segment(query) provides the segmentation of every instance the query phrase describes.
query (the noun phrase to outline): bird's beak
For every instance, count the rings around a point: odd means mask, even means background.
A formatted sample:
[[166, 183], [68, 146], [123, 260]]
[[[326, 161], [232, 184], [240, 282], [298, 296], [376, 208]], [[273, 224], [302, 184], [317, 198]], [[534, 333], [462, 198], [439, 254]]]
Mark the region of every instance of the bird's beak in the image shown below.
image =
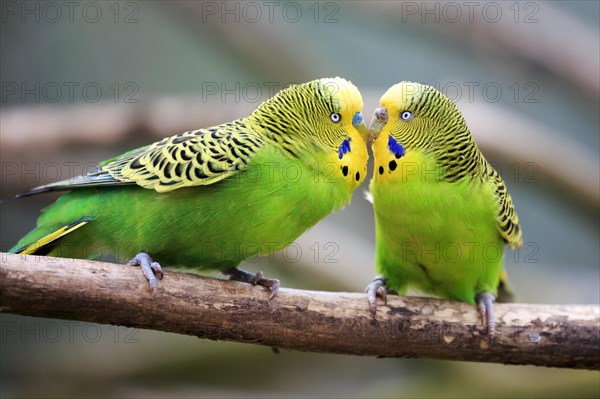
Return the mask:
[[360, 124], [355, 126], [355, 127], [360, 134], [360, 135], [366, 143], [368, 143], [369, 137], [368, 130], [365, 123], [364, 122]]
[[353, 117], [352, 124], [354, 127], [359, 133], [362, 138], [367, 144], [368, 140], [368, 130], [364, 121], [363, 116], [361, 111], [355, 113]]
[[388, 121], [388, 111], [384, 106], [380, 105], [375, 109], [370, 125], [369, 130], [369, 141], [371, 142], [376, 139], [379, 135], [382, 129]]

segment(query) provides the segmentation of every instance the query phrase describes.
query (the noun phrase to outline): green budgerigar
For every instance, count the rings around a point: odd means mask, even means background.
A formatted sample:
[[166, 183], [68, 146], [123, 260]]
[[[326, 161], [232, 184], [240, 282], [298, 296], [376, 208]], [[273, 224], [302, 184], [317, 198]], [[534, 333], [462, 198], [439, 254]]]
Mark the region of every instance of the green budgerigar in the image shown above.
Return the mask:
[[55, 190], [70, 190], [42, 212], [36, 227], [12, 248], [10, 252], [78, 258], [97, 258], [107, 254], [134, 265], [140, 265], [155, 294], [157, 285], [156, 278], [162, 278], [163, 274], [160, 264], [204, 270], [219, 270], [236, 280], [269, 287], [273, 298], [280, 282], [236, 268], [242, 260], [275, 252], [288, 245], [305, 231], [331, 212], [340, 209], [350, 201], [353, 191], [365, 179], [367, 166], [366, 129], [361, 112], [363, 104], [358, 88], [342, 78], [330, 78], [290, 86], [264, 102], [248, 117], [208, 128], [185, 132], [137, 149], [101, 163], [96, 170], [85, 175], [35, 188], [23, 196]]
[[402, 82], [391, 87], [381, 98], [370, 126], [370, 134], [374, 156], [375, 170], [370, 186], [370, 197], [373, 203], [376, 223], [376, 271], [378, 275], [367, 288], [370, 306], [375, 317], [377, 296], [384, 297], [388, 289], [404, 294], [409, 286], [440, 297], [477, 304], [490, 337], [494, 335], [493, 306], [499, 291], [506, 292], [503, 264], [504, 243], [514, 248], [522, 245], [521, 231], [511, 198], [502, 179], [480, 152], [459, 110], [454, 103], [433, 87], [413, 82]]

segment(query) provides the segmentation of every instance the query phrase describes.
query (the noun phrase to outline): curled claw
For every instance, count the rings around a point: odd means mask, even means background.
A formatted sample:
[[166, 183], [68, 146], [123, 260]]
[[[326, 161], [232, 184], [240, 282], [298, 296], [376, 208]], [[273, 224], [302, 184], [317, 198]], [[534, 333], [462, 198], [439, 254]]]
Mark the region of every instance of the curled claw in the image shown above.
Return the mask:
[[151, 264], [151, 268], [155, 275], [159, 280], [162, 280], [164, 277], [164, 273], [161, 266], [158, 262], [152, 262]]
[[277, 294], [279, 290], [280, 286], [280, 281], [277, 279], [272, 279], [264, 278], [264, 275], [262, 271], [256, 273], [252, 273], [242, 270], [236, 268], [232, 268], [224, 271], [223, 273], [230, 276], [230, 280], [243, 282], [248, 283], [254, 285], [260, 285], [269, 289], [270, 289], [271, 293], [268, 300], [272, 300]]
[[261, 271], [255, 274], [251, 282], [254, 285], [260, 285], [270, 289], [271, 293], [268, 300], [272, 300], [275, 297], [279, 290], [280, 286], [280, 281], [277, 279], [268, 279], [263, 277], [263, 272]]
[[377, 304], [377, 296], [383, 299], [385, 304], [387, 304], [387, 294], [386, 281], [385, 277], [381, 276], [376, 276], [373, 280], [367, 287], [365, 290], [369, 304], [370, 310], [374, 320], [376, 316]]
[[140, 252], [131, 260], [126, 264], [133, 266], [140, 266], [143, 273], [147, 280], [152, 291], [153, 298], [157, 293], [157, 278], [162, 280], [164, 276], [164, 273], [159, 263], [153, 261], [151, 257], [145, 252]]
[[253, 285], [257, 285], [260, 281], [264, 279], [264, 273], [261, 271], [260, 271], [256, 273], [249, 279], [249, 283], [250, 283]]

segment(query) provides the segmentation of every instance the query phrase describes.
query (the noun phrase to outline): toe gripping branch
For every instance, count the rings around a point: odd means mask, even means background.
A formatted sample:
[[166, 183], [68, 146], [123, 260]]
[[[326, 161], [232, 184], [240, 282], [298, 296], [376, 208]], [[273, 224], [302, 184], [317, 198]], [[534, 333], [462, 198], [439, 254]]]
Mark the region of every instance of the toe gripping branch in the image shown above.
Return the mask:
[[143, 273], [147, 280], [152, 291], [152, 295], [155, 296], [157, 293], [157, 278], [161, 280], [164, 276], [163, 270], [158, 262], [154, 262], [148, 253], [144, 252], [139, 252], [130, 262], [129, 260], [128, 265], [135, 266], [140, 266]]
[[377, 308], [377, 297], [383, 298], [384, 304], [387, 304], [387, 287], [386, 289], [387, 279], [383, 276], [376, 276], [373, 280], [367, 287], [365, 290], [368, 300], [371, 312], [373, 319], [375, 319]]
[[271, 295], [270, 293], [269, 300], [274, 298], [278, 292], [280, 287], [280, 281], [276, 279], [270, 279], [264, 278], [264, 275], [262, 271], [260, 271], [254, 274], [254, 273], [249, 272], [235, 268], [231, 268], [224, 271], [223, 273], [230, 276], [230, 280], [248, 283], [254, 285], [260, 285], [267, 288], [271, 290]]
[[476, 300], [478, 307], [484, 326], [487, 326], [487, 332], [488, 338], [493, 339], [495, 335], [494, 305], [496, 299], [494, 295], [487, 291], [481, 293], [476, 296]]

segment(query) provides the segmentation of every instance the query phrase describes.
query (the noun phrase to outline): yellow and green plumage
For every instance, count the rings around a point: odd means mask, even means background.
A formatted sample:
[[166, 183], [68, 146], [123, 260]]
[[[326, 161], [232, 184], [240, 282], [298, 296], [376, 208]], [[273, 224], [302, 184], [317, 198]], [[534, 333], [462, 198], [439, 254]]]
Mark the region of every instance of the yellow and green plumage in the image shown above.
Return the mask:
[[54, 190], [71, 190], [46, 209], [38, 220], [36, 228], [21, 239], [11, 252], [81, 258], [96, 258], [106, 254], [141, 265], [154, 290], [156, 285], [151, 269], [163, 276], [158, 262], [174, 266], [220, 270], [234, 278], [270, 286], [276, 292], [275, 280], [266, 280], [235, 268], [243, 259], [266, 254], [282, 249], [332, 211], [338, 210], [349, 202], [353, 191], [365, 178], [367, 161], [366, 130], [362, 117], [362, 99], [356, 87], [342, 78], [318, 80], [288, 87], [262, 104], [249, 117], [209, 128], [186, 132], [134, 150], [104, 162], [92, 173], [33, 189], [28, 195]]
[[376, 311], [376, 296], [385, 296], [386, 288], [404, 294], [409, 286], [441, 297], [479, 304], [490, 335], [494, 334], [493, 305], [499, 287], [504, 281], [502, 262], [505, 242], [513, 248], [522, 245], [520, 225], [511, 198], [502, 179], [480, 152], [458, 108], [447, 98], [433, 87], [411, 82], [402, 82], [391, 87], [381, 98], [370, 127], [375, 169], [370, 186], [376, 221], [376, 270], [379, 275], [367, 289], [372, 310]]

